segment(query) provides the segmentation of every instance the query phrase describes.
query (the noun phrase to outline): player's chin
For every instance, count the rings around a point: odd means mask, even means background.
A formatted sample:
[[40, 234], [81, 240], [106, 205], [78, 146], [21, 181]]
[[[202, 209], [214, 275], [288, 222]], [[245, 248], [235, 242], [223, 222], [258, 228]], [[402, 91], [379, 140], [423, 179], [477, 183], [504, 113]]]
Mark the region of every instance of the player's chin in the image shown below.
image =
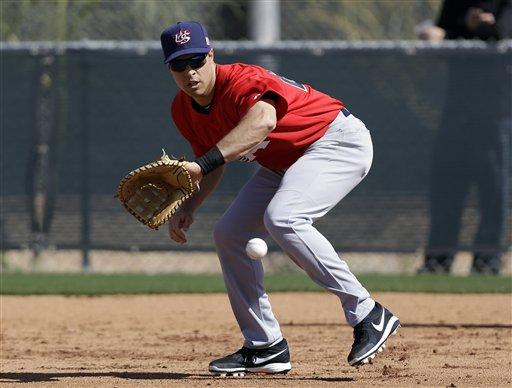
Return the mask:
[[190, 92], [197, 96], [203, 96], [205, 93], [205, 88], [200, 84], [198, 84], [191, 87], [189, 87]]
[[191, 97], [202, 97], [205, 93], [204, 94], [204, 89], [200, 87], [187, 87], [185, 90], [186, 94], [187, 94]]

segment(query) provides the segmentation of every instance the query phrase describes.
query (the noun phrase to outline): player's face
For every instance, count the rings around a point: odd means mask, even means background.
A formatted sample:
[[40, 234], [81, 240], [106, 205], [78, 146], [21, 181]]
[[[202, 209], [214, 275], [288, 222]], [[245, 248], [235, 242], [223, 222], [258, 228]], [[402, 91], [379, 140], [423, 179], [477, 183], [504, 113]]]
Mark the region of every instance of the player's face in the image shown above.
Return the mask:
[[213, 51], [210, 51], [206, 56], [202, 55], [192, 54], [181, 56], [172, 61], [168, 66], [169, 71], [180, 89], [193, 98], [201, 105], [207, 105], [212, 101], [215, 79], [215, 64], [213, 58]]

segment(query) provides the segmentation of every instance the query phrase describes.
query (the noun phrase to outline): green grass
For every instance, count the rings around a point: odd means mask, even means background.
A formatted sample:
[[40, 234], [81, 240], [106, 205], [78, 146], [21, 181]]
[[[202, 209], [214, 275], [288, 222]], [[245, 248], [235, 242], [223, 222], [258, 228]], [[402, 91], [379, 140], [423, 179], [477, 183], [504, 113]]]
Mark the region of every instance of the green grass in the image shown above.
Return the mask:
[[[0, 292], [5, 295], [32, 295], [41, 294], [82, 295], [132, 294], [201, 293], [226, 292], [221, 275], [160, 274], [156, 275], [134, 274], [73, 274], [27, 273], [2, 273], [0, 277]], [[371, 291], [376, 292], [386, 291], [407, 292], [460, 293], [512, 293], [512, 277], [480, 276], [458, 277], [442, 275], [395, 275], [365, 274], [357, 276], [361, 283]], [[267, 275], [265, 279], [266, 287], [269, 292], [282, 291], [323, 291], [304, 274], [290, 273]]]

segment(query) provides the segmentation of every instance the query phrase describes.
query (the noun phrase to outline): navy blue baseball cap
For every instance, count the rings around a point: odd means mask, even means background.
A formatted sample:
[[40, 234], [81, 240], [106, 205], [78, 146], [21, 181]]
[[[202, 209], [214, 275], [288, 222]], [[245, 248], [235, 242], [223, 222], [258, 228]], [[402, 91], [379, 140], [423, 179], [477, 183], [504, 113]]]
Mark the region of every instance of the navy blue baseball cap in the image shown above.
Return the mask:
[[185, 21], [183, 22], [179, 22], [165, 29], [161, 35], [161, 43], [164, 55], [164, 63], [168, 63], [175, 58], [187, 54], [199, 54], [208, 53], [211, 49], [206, 30], [199, 22], [193, 21]]

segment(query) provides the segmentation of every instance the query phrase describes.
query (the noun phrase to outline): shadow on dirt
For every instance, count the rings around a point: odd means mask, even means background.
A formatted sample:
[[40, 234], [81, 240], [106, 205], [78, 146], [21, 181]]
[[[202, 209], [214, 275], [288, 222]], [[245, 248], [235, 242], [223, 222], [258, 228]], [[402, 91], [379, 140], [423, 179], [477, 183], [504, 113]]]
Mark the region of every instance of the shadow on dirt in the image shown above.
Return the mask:
[[[487, 324], [458, 323], [446, 323], [442, 322], [434, 323], [403, 323], [402, 321], [401, 326], [403, 328], [448, 328], [457, 329], [461, 328], [466, 329], [512, 329], [512, 324], [491, 323]], [[328, 323], [330, 322], [322, 323], [318, 322], [306, 323], [301, 323], [289, 322], [281, 324], [281, 326], [294, 327], [292, 326], [301, 327], [338, 327], [343, 325], [339, 323]]]
[[193, 377], [209, 377], [212, 375], [197, 375], [180, 373], [164, 372], [60, 372], [45, 373], [41, 372], [27, 372], [23, 373], [0, 373], [0, 382], [35, 382], [58, 381], [64, 378], [104, 377], [110, 377], [126, 379], [145, 380], [178, 380]]
[[[96, 377], [100, 378], [109, 377], [124, 379], [141, 380], [181, 380], [185, 379], [192, 380], [222, 379], [209, 374], [194, 374], [166, 372], [60, 372], [45, 373], [41, 372], [27, 372], [23, 373], [0, 373], [0, 383], [13, 382], [21, 383], [36, 382], [54, 382], [66, 378], [79, 378]], [[282, 376], [278, 377], [279, 379], [303, 381], [349, 382], [355, 380], [351, 377], [328, 377], [316, 376], [312, 377], [287, 375], [287, 377]], [[249, 379], [254, 378], [259, 380], [266, 379], [276, 379], [277, 376], [255, 375], [251, 376], [250, 374], [240, 379]], [[229, 376], [228, 379], [234, 379]]]

